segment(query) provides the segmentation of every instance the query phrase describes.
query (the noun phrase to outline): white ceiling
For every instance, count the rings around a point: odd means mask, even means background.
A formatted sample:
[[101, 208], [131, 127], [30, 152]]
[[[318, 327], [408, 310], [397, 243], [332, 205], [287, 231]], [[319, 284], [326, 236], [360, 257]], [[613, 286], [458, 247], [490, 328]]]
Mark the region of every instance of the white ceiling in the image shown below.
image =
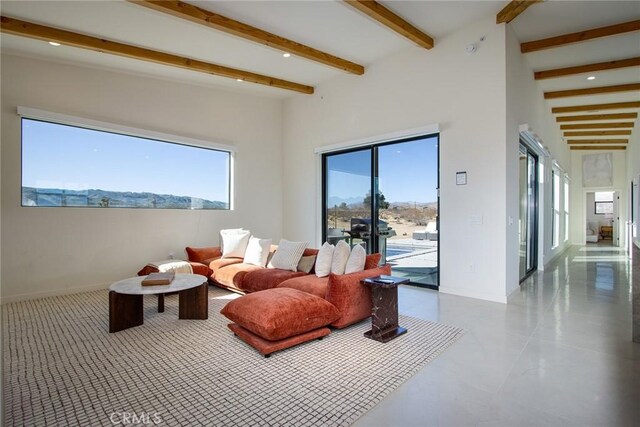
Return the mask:
[[[282, 58], [282, 52], [121, 0], [107, 1], [3, 1], [1, 5], [3, 15], [237, 68], [313, 86], [345, 72], [298, 57]], [[208, 1], [189, 1], [199, 6], [366, 66], [393, 53], [413, 46], [410, 42], [340, 1]], [[44, 42], [3, 34], [0, 45], [3, 52], [39, 57], [140, 74], [280, 98], [291, 96], [292, 92], [181, 69], [65, 46], [53, 47]], [[640, 18], [640, 1], [557, 1], [551, 0], [531, 7], [509, 24], [521, 42], [628, 21]], [[507, 2], [503, 1], [382, 1], [385, 5], [432, 36], [437, 40], [478, 19], [494, 16]], [[585, 42], [573, 45], [525, 54], [529, 64], [536, 71], [640, 56], [640, 32]], [[640, 67], [594, 73], [596, 80], [586, 81], [587, 74], [538, 81], [542, 90], [550, 91], [640, 82]], [[550, 106], [606, 103], [640, 99], [637, 92], [555, 99], [548, 102]]]

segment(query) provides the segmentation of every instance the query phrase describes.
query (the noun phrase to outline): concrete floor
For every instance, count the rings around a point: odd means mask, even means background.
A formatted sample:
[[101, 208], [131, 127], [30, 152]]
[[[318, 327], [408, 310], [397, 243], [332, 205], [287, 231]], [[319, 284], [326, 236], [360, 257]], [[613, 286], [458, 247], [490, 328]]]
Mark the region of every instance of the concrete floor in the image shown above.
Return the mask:
[[640, 421], [640, 344], [631, 343], [631, 296], [630, 265], [625, 252], [610, 246], [572, 247], [544, 270], [531, 275], [506, 305], [439, 293], [426, 289], [404, 286], [400, 291], [400, 313], [466, 328], [465, 336], [355, 423], [356, 427], [385, 426], [637, 426]]

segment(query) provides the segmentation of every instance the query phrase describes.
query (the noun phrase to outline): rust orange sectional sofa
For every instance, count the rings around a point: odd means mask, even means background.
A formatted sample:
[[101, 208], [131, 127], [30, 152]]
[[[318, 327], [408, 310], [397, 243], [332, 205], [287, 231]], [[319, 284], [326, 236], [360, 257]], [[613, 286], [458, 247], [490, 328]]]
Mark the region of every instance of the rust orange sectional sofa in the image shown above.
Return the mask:
[[[248, 264], [244, 264], [242, 258], [222, 258], [222, 252], [219, 247], [199, 248], [187, 247], [186, 251], [188, 259], [194, 270], [203, 271], [204, 267], [208, 267], [210, 281], [217, 286], [243, 294], [257, 292], [277, 288], [288, 288], [300, 290], [324, 299], [334, 305], [340, 312], [339, 318], [330, 324], [334, 327], [343, 328], [371, 316], [371, 297], [369, 288], [361, 285], [360, 281], [364, 278], [390, 274], [390, 265], [379, 267], [380, 254], [371, 254], [367, 256], [364, 270], [360, 272], [341, 275], [330, 274], [329, 276], [320, 278], [315, 275], [314, 268], [309, 274], [299, 271], [290, 271], [272, 268], [266, 268]], [[302, 256], [309, 256], [318, 254], [318, 249], [306, 248]], [[272, 246], [272, 251], [276, 250], [277, 246]]]

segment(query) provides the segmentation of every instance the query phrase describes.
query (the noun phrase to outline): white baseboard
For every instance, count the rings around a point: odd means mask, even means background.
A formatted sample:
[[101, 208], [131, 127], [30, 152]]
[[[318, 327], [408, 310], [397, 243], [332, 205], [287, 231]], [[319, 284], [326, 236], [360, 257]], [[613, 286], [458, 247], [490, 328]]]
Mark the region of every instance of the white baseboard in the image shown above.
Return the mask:
[[3, 295], [1, 300], [2, 305], [17, 302], [44, 298], [54, 296], [59, 296], [72, 294], [104, 289], [108, 289], [111, 283], [103, 283], [86, 286], [71, 288], [67, 288], [51, 290], [40, 292], [12, 295], [11, 296]]
[[507, 303], [507, 299], [506, 295], [502, 295], [491, 293], [487, 293], [461, 288], [439, 286], [438, 292], [443, 293], [454, 295], [466, 297], [488, 301], [506, 304]]

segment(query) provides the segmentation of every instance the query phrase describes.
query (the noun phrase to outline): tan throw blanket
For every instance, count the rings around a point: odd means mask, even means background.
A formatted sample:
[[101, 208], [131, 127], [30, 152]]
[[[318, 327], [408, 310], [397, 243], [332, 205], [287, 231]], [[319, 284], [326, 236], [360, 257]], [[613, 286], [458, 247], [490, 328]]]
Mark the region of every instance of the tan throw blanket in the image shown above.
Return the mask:
[[169, 260], [157, 261], [148, 263], [148, 265], [157, 268], [159, 272], [163, 273], [166, 272], [183, 273], [187, 273], [192, 274], [193, 272], [192, 266], [186, 261], [178, 260], [173, 260]]

